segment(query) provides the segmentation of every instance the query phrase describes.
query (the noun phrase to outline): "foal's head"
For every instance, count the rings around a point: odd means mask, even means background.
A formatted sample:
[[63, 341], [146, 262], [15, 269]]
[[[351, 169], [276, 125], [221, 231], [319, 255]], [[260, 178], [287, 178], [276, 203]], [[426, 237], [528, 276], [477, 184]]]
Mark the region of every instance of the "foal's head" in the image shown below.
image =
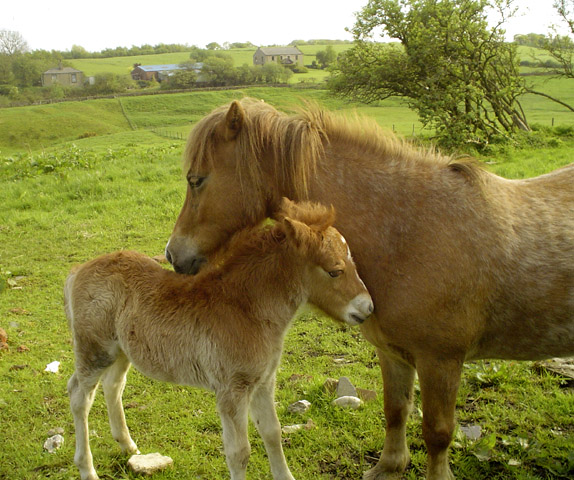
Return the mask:
[[284, 230], [289, 240], [294, 243], [297, 250], [305, 257], [309, 264], [307, 281], [310, 286], [309, 301], [319, 307], [335, 319], [354, 325], [362, 323], [373, 311], [373, 302], [363, 282], [358, 274], [345, 239], [332, 225], [335, 218], [334, 210], [320, 205], [307, 202], [295, 203], [284, 198], [277, 216], [278, 227]]

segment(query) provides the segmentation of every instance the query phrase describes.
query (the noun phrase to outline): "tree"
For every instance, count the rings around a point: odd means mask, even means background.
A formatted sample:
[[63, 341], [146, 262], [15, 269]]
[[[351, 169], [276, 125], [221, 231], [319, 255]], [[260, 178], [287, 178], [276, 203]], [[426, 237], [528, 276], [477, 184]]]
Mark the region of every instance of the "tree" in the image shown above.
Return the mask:
[[261, 70], [263, 82], [268, 83], [286, 83], [293, 74], [291, 70], [281, 65], [274, 62], [268, 62], [263, 65]]
[[337, 55], [332, 45], [328, 45], [325, 50], [321, 50], [316, 53], [316, 57], [317, 61], [322, 68], [326, 68], [337, 60]]
[[19, 32], [6, 30], [0, 30], [0, 54], [10, 55], [14, 55], [20, 53], [26, 53], [29, 49], [27, 43]]
[[218, 53], [208, 57], [203, 61], [202, 74], [208, 83], [214, 86], [219, 86], [232, 85], [236, 83], [237, 73], [234, 67], [234, 62], [232, 57], [223, 53]]
[[90, 55], [84, 47], [76, 45], [72, 45], [72, 47], [70, 51], [71, 58], [75, 59], [88, 58]]
[[179, 89], [183, 89], [190, 88], [195, 86], [197, 81], [197, 74], [193, 69], [189, 68], [190, 69], [185, 69], [176, 71], [166, 84], [169, 85], [169, 88]]
[[[459, 145], [467, 141], [483, 145], [500, 136], [508, 137], [518, 129], [528, 130], [528, 124], [517, 97], [526, 91], [520, 75], [515, 45], [506, 43], [502, 29], [506, 16], [512, 14], [511, 0], [393, 0], [371, 0], [357, 15], [356, 23], [352, 30], [356, 44], [339, 59], [329, 85], [335, 92], [370, 102], [394, 96], [403, 97], [418, 114], [423, 124], [436, 129], [438, 139], [441, 143]], [[371, 39], [382, 30], [383, 34], [399, 40], [400, 44], [380, 44]], [[500, 22], [494, 27], [488, 27], [487, 16], [492, 6], [497, 7]]]
[[223, 48], [216, 42], [212, 42], [208, 44], [207, 43], [206, 48], [208, 50], [220, 50]]
[[[573, 62], [574, 58], [574, 43], [570, 37], [557, 34], [554, 27], [554, 33], [550, 34], [542, 46], [560, 66], [552, 71], [552, 73], [569, 78], [574, 78]], [[565, 23], [570, 33], [574, 35], [574, 0], [555, 0], [553, 5], [563, 23]]]

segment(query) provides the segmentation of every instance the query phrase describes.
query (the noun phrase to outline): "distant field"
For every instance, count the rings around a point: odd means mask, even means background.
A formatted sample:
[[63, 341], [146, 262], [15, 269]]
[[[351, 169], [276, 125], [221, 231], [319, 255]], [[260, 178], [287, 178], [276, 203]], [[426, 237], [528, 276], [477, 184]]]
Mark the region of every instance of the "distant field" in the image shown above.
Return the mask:
[[[88, 76], [92, 76], [103, 73], [111, 73], [119, 75], [128, 75], [133, 68], [134, 64], [139, 63], [145, 65], [179, 64], [189, 60], [190, 52], [178, 52], [176, 53], [120, 57], [91, 59], [78, 59], [70, 61], [72, 66], [82, 71]], [[245, 64], [252, 65], [255, 48], [246, 48], [244, 49], [235, 49], [225, 50], [224, 53], [228, 54], [233, 58], [235, 67], [238, 67]], [[327, 76], [327, 72], [319, 70], [311, 70], [305, 74], [295, 74], [291, 79], [291, 83], [310, 82], [320, 82]], [[305, 65], [311, 65], [317, 52], [326, 48], [326, 45], [307, 45], [299, 47], [305, 56]], [[333, 45], [334, 50], [339, 53], [351, 47], [347, 44]]]

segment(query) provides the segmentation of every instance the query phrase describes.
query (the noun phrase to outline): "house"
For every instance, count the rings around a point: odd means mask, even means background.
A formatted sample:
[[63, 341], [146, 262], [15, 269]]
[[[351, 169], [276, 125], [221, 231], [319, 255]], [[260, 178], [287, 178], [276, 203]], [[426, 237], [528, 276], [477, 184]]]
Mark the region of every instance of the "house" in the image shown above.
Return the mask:
[[84, 80], [84, 75], [82, 71], [69, 67], [63, 67], [60, 63], [59, 67], [48, 70], [42, 74], [42, 86], [49, 86], [57, 85], [66, 86], [74, 86], [79, 87], [83, 86]]
[[253, 65], [263, 65], [270, 62], [273, 62], [285, 65], [295, 65], [304, 66], [304, 54], [296, 47], [259, 47], [253, 56]]

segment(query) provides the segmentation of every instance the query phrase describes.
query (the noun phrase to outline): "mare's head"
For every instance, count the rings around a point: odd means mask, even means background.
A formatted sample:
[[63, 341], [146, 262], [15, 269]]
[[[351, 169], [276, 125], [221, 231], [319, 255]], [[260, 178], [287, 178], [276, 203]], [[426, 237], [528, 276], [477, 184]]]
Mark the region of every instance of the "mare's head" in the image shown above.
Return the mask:
[[[321, 146], [320, 133], [303, 118], [293, 121], [265, 103], [251, 99], [243, 99], [217, 109], [202, 119], [191, 132], [185, 152], [187, 191], [183, 207], [178, 217], [166, 249], [166, 256], [179, 273], [196, 273], [209, 255], [225, 243], [233, 233], [247, 226], [255, 225], [278, 210], [283, 195], [296, 199], [303, 197], [297, 193], [305, 190], [310, 169], [308, 164], [312, 162]], [[277, 158], [287, 159], [286, 167], [277, 163]], [[312, 159], [305, 164], [297, 160], [302, 156]], [[287, 189], [286, 184], [297, 185], [295, 189]]]
[[373, 311], [373, 303], [365, 285], [358, 274], [345, 238], [332, 226], [335, 218], [334, 210], [320, 205], [307, 202], [296, 203], [284, 198], [277, 214], [277, 227], [284, 231], [287, 238], [308, 265], [306, 282], [309, 286], [309, 301], [323, 310], [335, 319], [354, 325], [362, 323]]

